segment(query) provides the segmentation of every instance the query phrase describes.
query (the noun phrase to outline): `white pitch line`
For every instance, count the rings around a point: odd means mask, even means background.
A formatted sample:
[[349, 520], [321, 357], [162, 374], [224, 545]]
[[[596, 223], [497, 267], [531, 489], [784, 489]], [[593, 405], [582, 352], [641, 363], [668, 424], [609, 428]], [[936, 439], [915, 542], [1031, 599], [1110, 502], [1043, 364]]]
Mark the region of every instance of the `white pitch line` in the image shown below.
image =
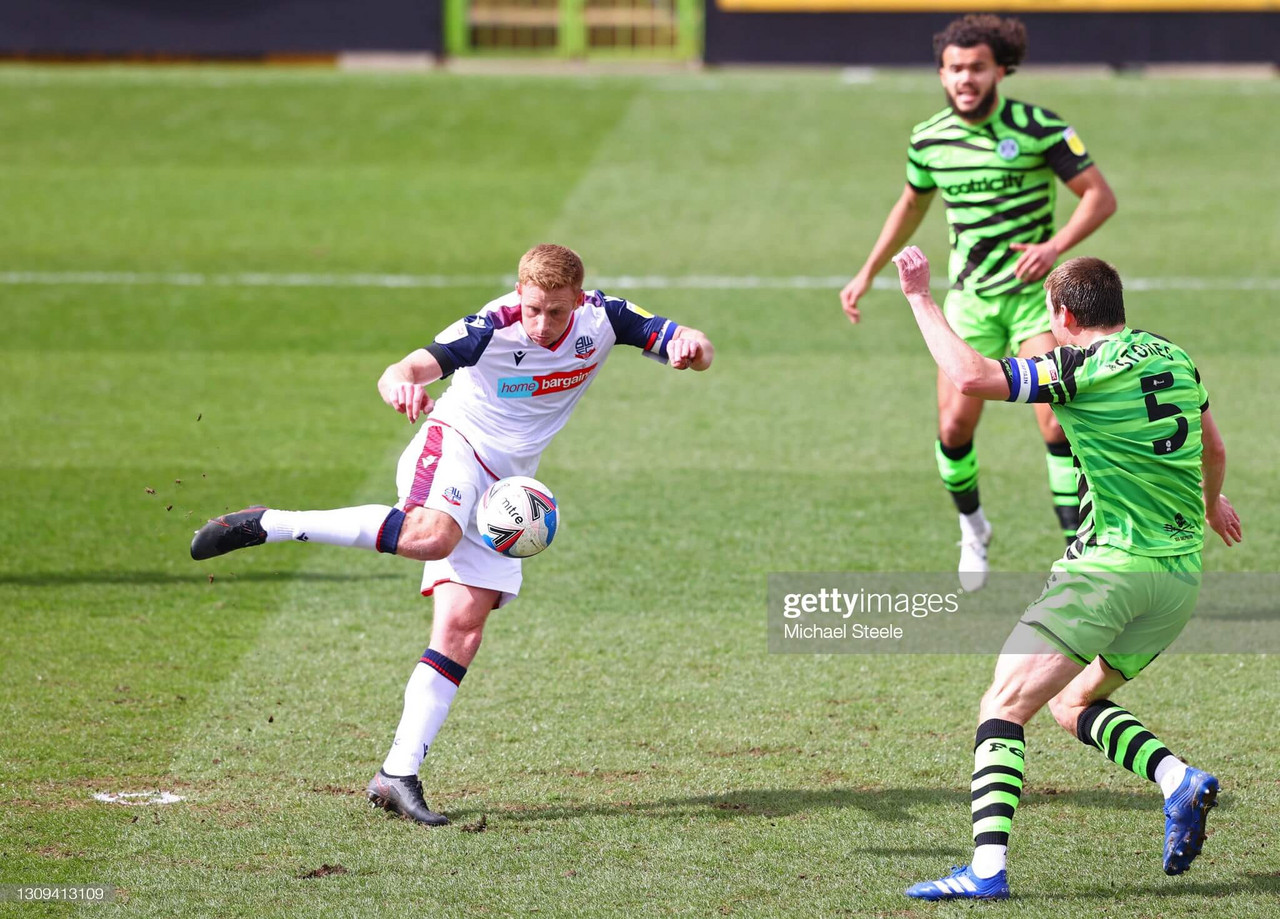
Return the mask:
[[[831, 68], [780, 76], [764, 68], [693, 74], [675, 70], [649, 74], [599, 69], [586, 71], [564, 70], [460, 73], [445, 68], [401, 71], [354, 71], [322, 66], [282, 67], [155, 66], [151, 65], [37, 66], [0, 64], [0, 86], [36, 87], [94, 85], [138, 86], [167, 85], [215, 89], [246, 86], [321, 86], [339, 83], [401, 85], [441, 79], [568, 80], [580, 86], [607, 87], [618, 82], [643, 82], [647, 89], [663, 92], [710, 92], [791, 93], [800, 85], [806, 92], [821, 91], [917, 94], [936, 92], [936, 78], [924, 73]], [[1092, 93], [1112, 93], [1124, 97], [1161, 95], [1196, 96], [1268, 96], [1280, 93], [1280, 81], [1250, 76], [1214, 79], [1182, 78], [1149, 74], [1142, 77], [1085, 74], [1074, 78]], [[1028, 72], [1027, 77], [1039, 81], [1056, 78], [1052, 71]]]
[[[62, 271], [0, 271], [0, 285], [86, 285], [131, 286], [432, 289], [514, 287], [514, 275], [457, 275], [289, 273], [250, 272], [240, 273]], [[667, 275], [621, 275], [590, 278], [594, 286], [607, 289], [738, 290], [839, 290], [849, 279], [843, 276]], [[1129, 279], [1124, 285], [1130, 292], [1173, 291], [1280, 291], [1280, 278], [1266, 277], [1228, 278], [1160, 277]], [[892, 278], [884, 277], [875, 280], [877, 290], [897, 290], [897, 285]], [[945, 282], [937, 281], [935, 287], [945, 289]]]
[[240, 287], [364, 287], [387, 288], [448, 288], [505, 285], [514, 285], [514, 276], [411, 275], [358, 273], [350, 274], [284, 273], [233, 273], [68, 271], [60, 272], [0, 271], [0, 285], [87, 285], [196, 287], [205, 286]]

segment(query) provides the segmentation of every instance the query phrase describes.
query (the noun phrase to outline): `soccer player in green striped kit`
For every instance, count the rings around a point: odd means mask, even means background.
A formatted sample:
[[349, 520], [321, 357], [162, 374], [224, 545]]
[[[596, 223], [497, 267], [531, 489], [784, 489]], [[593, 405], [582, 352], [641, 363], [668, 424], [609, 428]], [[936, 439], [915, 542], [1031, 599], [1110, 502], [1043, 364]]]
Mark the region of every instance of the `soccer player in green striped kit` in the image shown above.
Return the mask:
[[[1021, 63], [1026, 51], [1026, 32], [1020, 21], [986, 14], [959, 18], [934, 37], [934, 49], [949, 107], [913, 128], [908, 154], [906, 186], [859, 273], [841, 291], [843, 310], [854, 324], [860, 320], [859, 302], [877, 274], [914, 233], [939, 189], [946, 208], [951, 237], [950, 288], [943, 309], [953, 328], [978, 352], [990, 358], [1043, 353], [1054, 346], [1039, 284], [1060, 255], [1093, 233], [1117, 209], [1114, 195], [1075, 131], [1051, 111], [1003, 97], [997, 87]], [[991, 528], [979, 503], [979, 468], [973, 440], [983, 401], [961, 394], [941, 373], [937, 382], [938, 434], [935, 451], [939, 473], [958, 510], [961, 535], [960, 582], [967, 591], [981, 588], [986, 582]], [[1078, 525], [1078, 503], [1070, 446], [1048, 406], [1037, 406], [1036, 418], [1046, 446], [1050, 491], [1063, 536], [1070, 542]], [[1054, 206], [1059, 179], [1080, 199], [1071, 218], [1055, 233]]]
[[922, 900], [1008, 898], [1005, 862], [1012, 819], [1022, 791], [1026, 750], [1023, 726], [1046, 704], [1062, 727], [1119, 765], [1158, 784], [1165, 798], [1164, 871], [1170, 875], [1183, 873], [1202, 849], [1207, 811], [1216, 803], [1218, 779], [1181, 761], [1132, 714], [1109, 699], [1173, 642], [1193, 613], [1200, 587], [1202, 547], [1206, 524], [1229, 546], [1243, 538], [1239, 516], [1221, 493], [1227, 458], [1200, 376], [1186, 351], [1166, 339], [1127, 326], [1121, 279], [1113, 267], [1096, 258], [1073, 258], [1051, 272], [1044, 283], [1046, 311], [1057, 347], [1037, 357], [987, 358], [963, 342], [930, 295], [928, 262], [918, 248], [910, 246], [894, 258], [902, 288], [935, 362], [948, 380], [970, 397], [1050, 406], [1070, 438], [1080, 472], [1081, 520], [1078, 534], [1005, 643], [979, 710], [971, 800], [974, 852], [972, 862], [945, 877], [913, 885], [906, 894]]

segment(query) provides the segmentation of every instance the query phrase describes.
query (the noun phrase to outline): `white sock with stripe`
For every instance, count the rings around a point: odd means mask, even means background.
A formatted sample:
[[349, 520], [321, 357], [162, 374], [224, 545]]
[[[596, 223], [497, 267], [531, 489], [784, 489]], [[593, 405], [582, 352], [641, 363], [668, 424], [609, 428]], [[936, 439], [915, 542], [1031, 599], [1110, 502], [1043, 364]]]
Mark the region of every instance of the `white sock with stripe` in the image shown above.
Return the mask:
[[266, 531], [268, 543], [291, 541], [314, 542], [330, 545], [376, 550], [379, 533], [393, 508], [383, 505], [365, 505], [324, 511], [286, 511], [270, 509], [263, 514], [261, 524]]
[[392, 746], [385, 759], [382, 770], [386, 775], [397, 776], [417, 775], [424, 758], [445, 720], [466, 669], [439, 652], [428, 649], [414, 670], [405, 689], [403, 711]]

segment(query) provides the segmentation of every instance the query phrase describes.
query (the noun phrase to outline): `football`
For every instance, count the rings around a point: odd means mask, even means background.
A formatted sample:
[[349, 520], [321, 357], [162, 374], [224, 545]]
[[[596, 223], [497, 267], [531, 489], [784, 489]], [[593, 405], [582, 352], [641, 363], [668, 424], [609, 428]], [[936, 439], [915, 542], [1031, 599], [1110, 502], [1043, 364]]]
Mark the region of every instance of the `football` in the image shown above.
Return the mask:
[[512, 476], [497, 481], [481, 496], [477, 510], [477, 527], [487, 545], [500, 554], [516, 558], [526, 558], [542, 552], [554, 539], [558, 525], [558, 507], [550, 490], [538, 480], [523, 476]]

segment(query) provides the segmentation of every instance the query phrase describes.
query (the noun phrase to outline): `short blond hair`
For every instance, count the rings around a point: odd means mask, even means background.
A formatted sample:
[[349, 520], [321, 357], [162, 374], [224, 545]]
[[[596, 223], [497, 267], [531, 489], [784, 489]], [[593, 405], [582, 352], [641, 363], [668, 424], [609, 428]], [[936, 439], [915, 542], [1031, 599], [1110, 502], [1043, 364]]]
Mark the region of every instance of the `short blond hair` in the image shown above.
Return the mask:
[[584, 278], [584, 266], [578, 254], [569, 248], [554, 244], [539, 244], [527, 251], [521, 258], [518, 269], [518, 282], [523, 285], [531, 285], [545, 291], [568, 287], [580, 291]]

